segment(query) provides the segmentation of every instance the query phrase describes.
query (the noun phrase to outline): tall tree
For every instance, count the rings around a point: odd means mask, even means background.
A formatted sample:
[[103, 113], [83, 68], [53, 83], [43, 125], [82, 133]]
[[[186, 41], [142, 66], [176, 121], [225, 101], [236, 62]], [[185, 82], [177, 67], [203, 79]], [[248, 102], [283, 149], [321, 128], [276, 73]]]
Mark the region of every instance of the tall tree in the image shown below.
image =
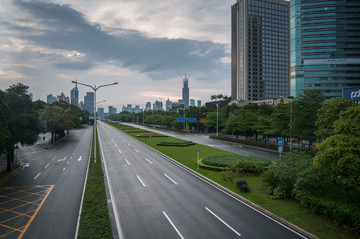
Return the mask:
[[321, 107], [321, 105], [325, 99], [324, 95], [322, 94], [320, 90], [304, 90], [292, 103], [291, 108], [293, 127], [292, 131], [297, 138], [304, 139], [309, 139], [309, 149], [312, 145], [312, 141], [316, 139], [315, 133], [317, 130], [315, 123], [317, 119], [317, 112]]
[[44, 109], [41, 114], [41, 119], [46, 120], [46, 122], [47, 130], [51, 132], [52, 136], [52, 138], [51, 142], [53, 143], [55, 138], [58, 136], [64, 136], [65, 134], [65, 130], [69, 130], [72, 126], [72, 120], [73, 118], [70, 112], [69, 108], [54, 104], [50, 104], [52, 105], [46, 105]]
[[338, 98], [333, 98], [328, 101], [329, 102], [324, 103], [318, 111], [317, 114], [317, 119], [315, 123], [315, 125], [319, 128], [316, 132], [316, 134], [319, 138], [321, 140], [325, 139], [330, 136], [335, 134], [334, 133], [334, 122], [339, 119], [340, 112], [345, 110], [350, 107], [354, 106], [354, 102], [341, 97], [336, 97]]
[[0, 90], [0, 153], [6, 153], [7, 148], [6, 146], [8, 138], [9, 140], [10, 134], [10, 133], [8, 129], [8, 125], [9, 109], [6, 103], [5, 97], [5, 93], [4, 92]]
[[319, 151], [314, 158], [314, 165], [318, 168], [323, 169], [330, 173], [335, 180], [343, 184], [347, 185], [360, 191], [360, 107], [358, 106], [348, 108], [346, 111], [341, 112], [338, 120], [334, 124], [334, 135], [329, 136], [326, 140], [322, 141], [317, 147]]
[[31, 145], [35, 143], [38, 138], [38, 134], [42, 131], [39, 122], [39, 117], [38, 113], [34, 109], [32, 99], [32, 95], [28, 91], [28, 86], [19, 83], [11, 86], [6, 90], [6, 101], [9, 107], [9, 112], [8, 124], [9, 128], [10, 136], [7, 142], [7, 168], [10, 172], [11, 168], [11, 163], [14, 159], [14, 148], [15, 144], [20, 143], [23, 145]]

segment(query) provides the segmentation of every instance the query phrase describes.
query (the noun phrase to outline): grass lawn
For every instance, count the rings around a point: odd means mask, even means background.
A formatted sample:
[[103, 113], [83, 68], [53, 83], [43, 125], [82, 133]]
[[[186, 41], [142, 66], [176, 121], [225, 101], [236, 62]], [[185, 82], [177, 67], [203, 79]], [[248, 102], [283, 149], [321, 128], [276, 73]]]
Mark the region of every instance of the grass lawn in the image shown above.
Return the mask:
[[97, 141], [97, 161], [98, 162], [94, 163], [93, 156], [93, 148], [92, 148], [88, 175], [80, 221], [80, 224], [78, 236], [79, 239], [83, 238], [85, 239], [94, 238], [113, 238], [111, 223], [109, 218], [105, 188], [104, 181], [104, 175], [102, 169], [100, 158], [100, 154], [99, 145]]
[[[188, 167], [194, 170], [236, 193], [269, 211], [275, 214], [313, 234], [320, 238], [333, 239], [360, 239], [360, 234], [355, 232], [350, 231], [343, 227], [331, 221], [325, 217], [318, 215], [306, 208], [301, 207], [301, 205], [295, 201], [291, 200], [277, 200], [271, 199], [265, 188], [260, 176], [242, 176], [241, 179], [246, 180], [251, 191], [247, 193], [241, 192], [236, 188], [235, 182], [240, 178], [234, 180], [234, 182], [224, 181], [221, 172], [200, 169], [198, 172], [196, 163], [197, 157], [196, 149], [200, 148], [200, 158], [219, 155], [237, 155], [237, 154], [221, 150], [198, 144], [186, 147], [164, 146], [157, 146], [156, 144], [164, 140], [164, 138], [152, 138], [150, 146]], [[150, 138], [137, 138], [135, 133], [127, 133], [148, 145], [150, 144]], [[183, 140], [169, 137], [165, 141], [174, 142], [183, 142]]]

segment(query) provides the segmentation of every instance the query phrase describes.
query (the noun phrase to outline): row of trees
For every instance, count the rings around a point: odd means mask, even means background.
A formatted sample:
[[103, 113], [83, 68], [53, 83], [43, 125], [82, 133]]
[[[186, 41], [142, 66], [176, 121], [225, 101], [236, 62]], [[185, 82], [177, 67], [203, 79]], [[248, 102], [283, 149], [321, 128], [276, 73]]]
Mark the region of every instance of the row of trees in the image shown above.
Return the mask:
[[[0, 153], [7, 155], [7, 169], [10, 171], [14, 161], [14, 150], [17, 144], [26, 145], [33, 145], [38, 139], [39, 133], [49, 131], [53, 133], [53, 135], [64, 135], [65, 131], [81, 125], [80, 116], [84, 122], [87, 122], [89, 114], [85, 111], [83, 111], [76, 107], [64, 102], [57, 102], [51, 105], [47, 105], [44, 101], [32, 101], [32, 94], [28, 92], [29, 87], [20, 83], [17, 84], [12, 85], [4, 91], [0, 91]], [[45, 124], [40, 123], [42, 119]]]
[[[197, 118], [197, 123], [189, 123], [189, 127], [199, 131], [203, 131], [216, 132], [217, 125], [220, 132], [227, 134], [247, 136], [246, 138], [258, 140], [260, 135], [265, 140], [270, 136], [275, 136], [279, 137], [305, 139], [309, 139], [309, 148], [315, 139], [328, 137], [329, 123], [334, 121], [334, 116], [328, 114], [334, 107], [338, 109], [340, 108], [352, 106], [353, 103], [342, 98], [338, 98], [331, 100], [322, 108], [322, 106], [325, 99], [319, 90], [305, 90], [300, 96], [288, 104], [279, 104], [275, 106], [271, 106], [266, 104], [259, 105], [255, 104], [250, 104], [240, 107], [234, 104], [221, 108], [218, 113], [214, 109], [203, 107], [189, 107], [185, 113], [185, 118]], [[176, 122], [176, 118], [183, 117], [184, 113], [182, 109], [175, 112], [151, 111], [134, 114], [136, 113], [121, 112], [120, 114], [109, 116], [113, 120], [119, 120], [125, 122], [134, 122], [157, 125], [182, 130], [184, 124]], [[321, 112], [317, 113], [321, 107]]]

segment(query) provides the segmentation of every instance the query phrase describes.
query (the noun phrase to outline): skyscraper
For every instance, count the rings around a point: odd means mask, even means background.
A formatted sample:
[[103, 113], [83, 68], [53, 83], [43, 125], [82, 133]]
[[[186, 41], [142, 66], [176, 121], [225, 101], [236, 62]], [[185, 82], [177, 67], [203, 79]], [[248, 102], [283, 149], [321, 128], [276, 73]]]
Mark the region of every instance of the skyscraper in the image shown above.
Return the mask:
[[50, 94], [48, 95], [47, 96], [47, 104], [51, 104], [57, 100], [56, 97], [51, 94]]
[[71, 92], [70, 96], [71, 94], [71, 104], [77, 106], [78, 106], [79, 98], [79, 92], [77, 87], [77, 83], [76, 81], [75, 86], [71, 91], [70, 94]]
[[183, 81], [182, 96], [183, 103], [185, 104], [185, 108], [188, 108], [189, 106], [189, 89], [188, 84], [189, 78], [186, 77], [186, 74], [185, 77]]
[[360, 1], [351, 1], [347, 0], [341, 1], [330, 1], [290, 0], [291, 58], [291, 95], [295, 97], [299, 95], [303, 89], [320, 89], [327, 98], [342, 96], [342, 89], [360, 86], [360, 13]]
[[84, 97], [84, 109], [88, 111], [89, 113], [93, 113], [94, 111], [94, 92], [86, 92], [86, 95]]
[[239, 0], [232, 6], [231, 23], [232, 23], [231, 30], [231, 96], [233, 100], [243, 101], [250, 100], [260, 100], [283, 97], [289, 95], [289, 2], [284, 0]]
[[117, 112], [117, 108], [116, 108], [112, 106], [108, 106], [108, 113], [109, 115], [114, 114], [118, 113]]

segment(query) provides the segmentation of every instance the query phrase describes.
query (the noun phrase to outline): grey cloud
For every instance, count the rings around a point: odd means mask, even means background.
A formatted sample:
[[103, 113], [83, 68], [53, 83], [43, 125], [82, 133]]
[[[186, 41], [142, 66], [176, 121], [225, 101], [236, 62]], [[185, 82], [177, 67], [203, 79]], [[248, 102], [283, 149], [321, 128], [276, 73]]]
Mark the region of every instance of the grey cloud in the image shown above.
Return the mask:
[[[123, 66], [143, 72], [153, 73], [156, 71], [162, 71], [191, 72], [201, 70], [206, 70], [210, 71], [218, 65], [221, 57], [227, 56], [225, 45], [209, 42], [205, 42], [182, 39], [148, 38], [139, 32], [131, 30], [119, 29], [122, 33], [119, 37], [108, 32], [98, 25], [93, 24], [86, 20], [85, 16], [68, 5], [62, 5], [37, 1], [26, 2], [19, 0], [15, 2], [17, 6], [27, 13], [31, 13], [33, 19], [39, 22], [49, 30], [36, 29], [28, 27], [19, 33], [21, 38], [25, 40], [30, 41], [37, 45], [54, 49], [60, 49], [72, 51], [79, 51], [87, 54], [87, 61], [95, 62], [99, 62], [111, 60], [119, 62]], [[59, 62], [54, 65], [60, 69], [72, 69], [85, 70], [91, 68], [94, 64], [84, 63], [79, 63], [72, 65], [66, 62]], [[41, 31], [41, 34], [28, 34], [36, 31]], [[13, 29], [18, 28], [18, 26], [13, 26]]]
[[82, 71], [84, 70], [88, 70], [94, 66], [96, 65], [92, 63], [80, 62], [65, 62], [67, 63], [62, 63], [54, 64], [54, 65], [57, 69], [66, 70], [78, 70]]

